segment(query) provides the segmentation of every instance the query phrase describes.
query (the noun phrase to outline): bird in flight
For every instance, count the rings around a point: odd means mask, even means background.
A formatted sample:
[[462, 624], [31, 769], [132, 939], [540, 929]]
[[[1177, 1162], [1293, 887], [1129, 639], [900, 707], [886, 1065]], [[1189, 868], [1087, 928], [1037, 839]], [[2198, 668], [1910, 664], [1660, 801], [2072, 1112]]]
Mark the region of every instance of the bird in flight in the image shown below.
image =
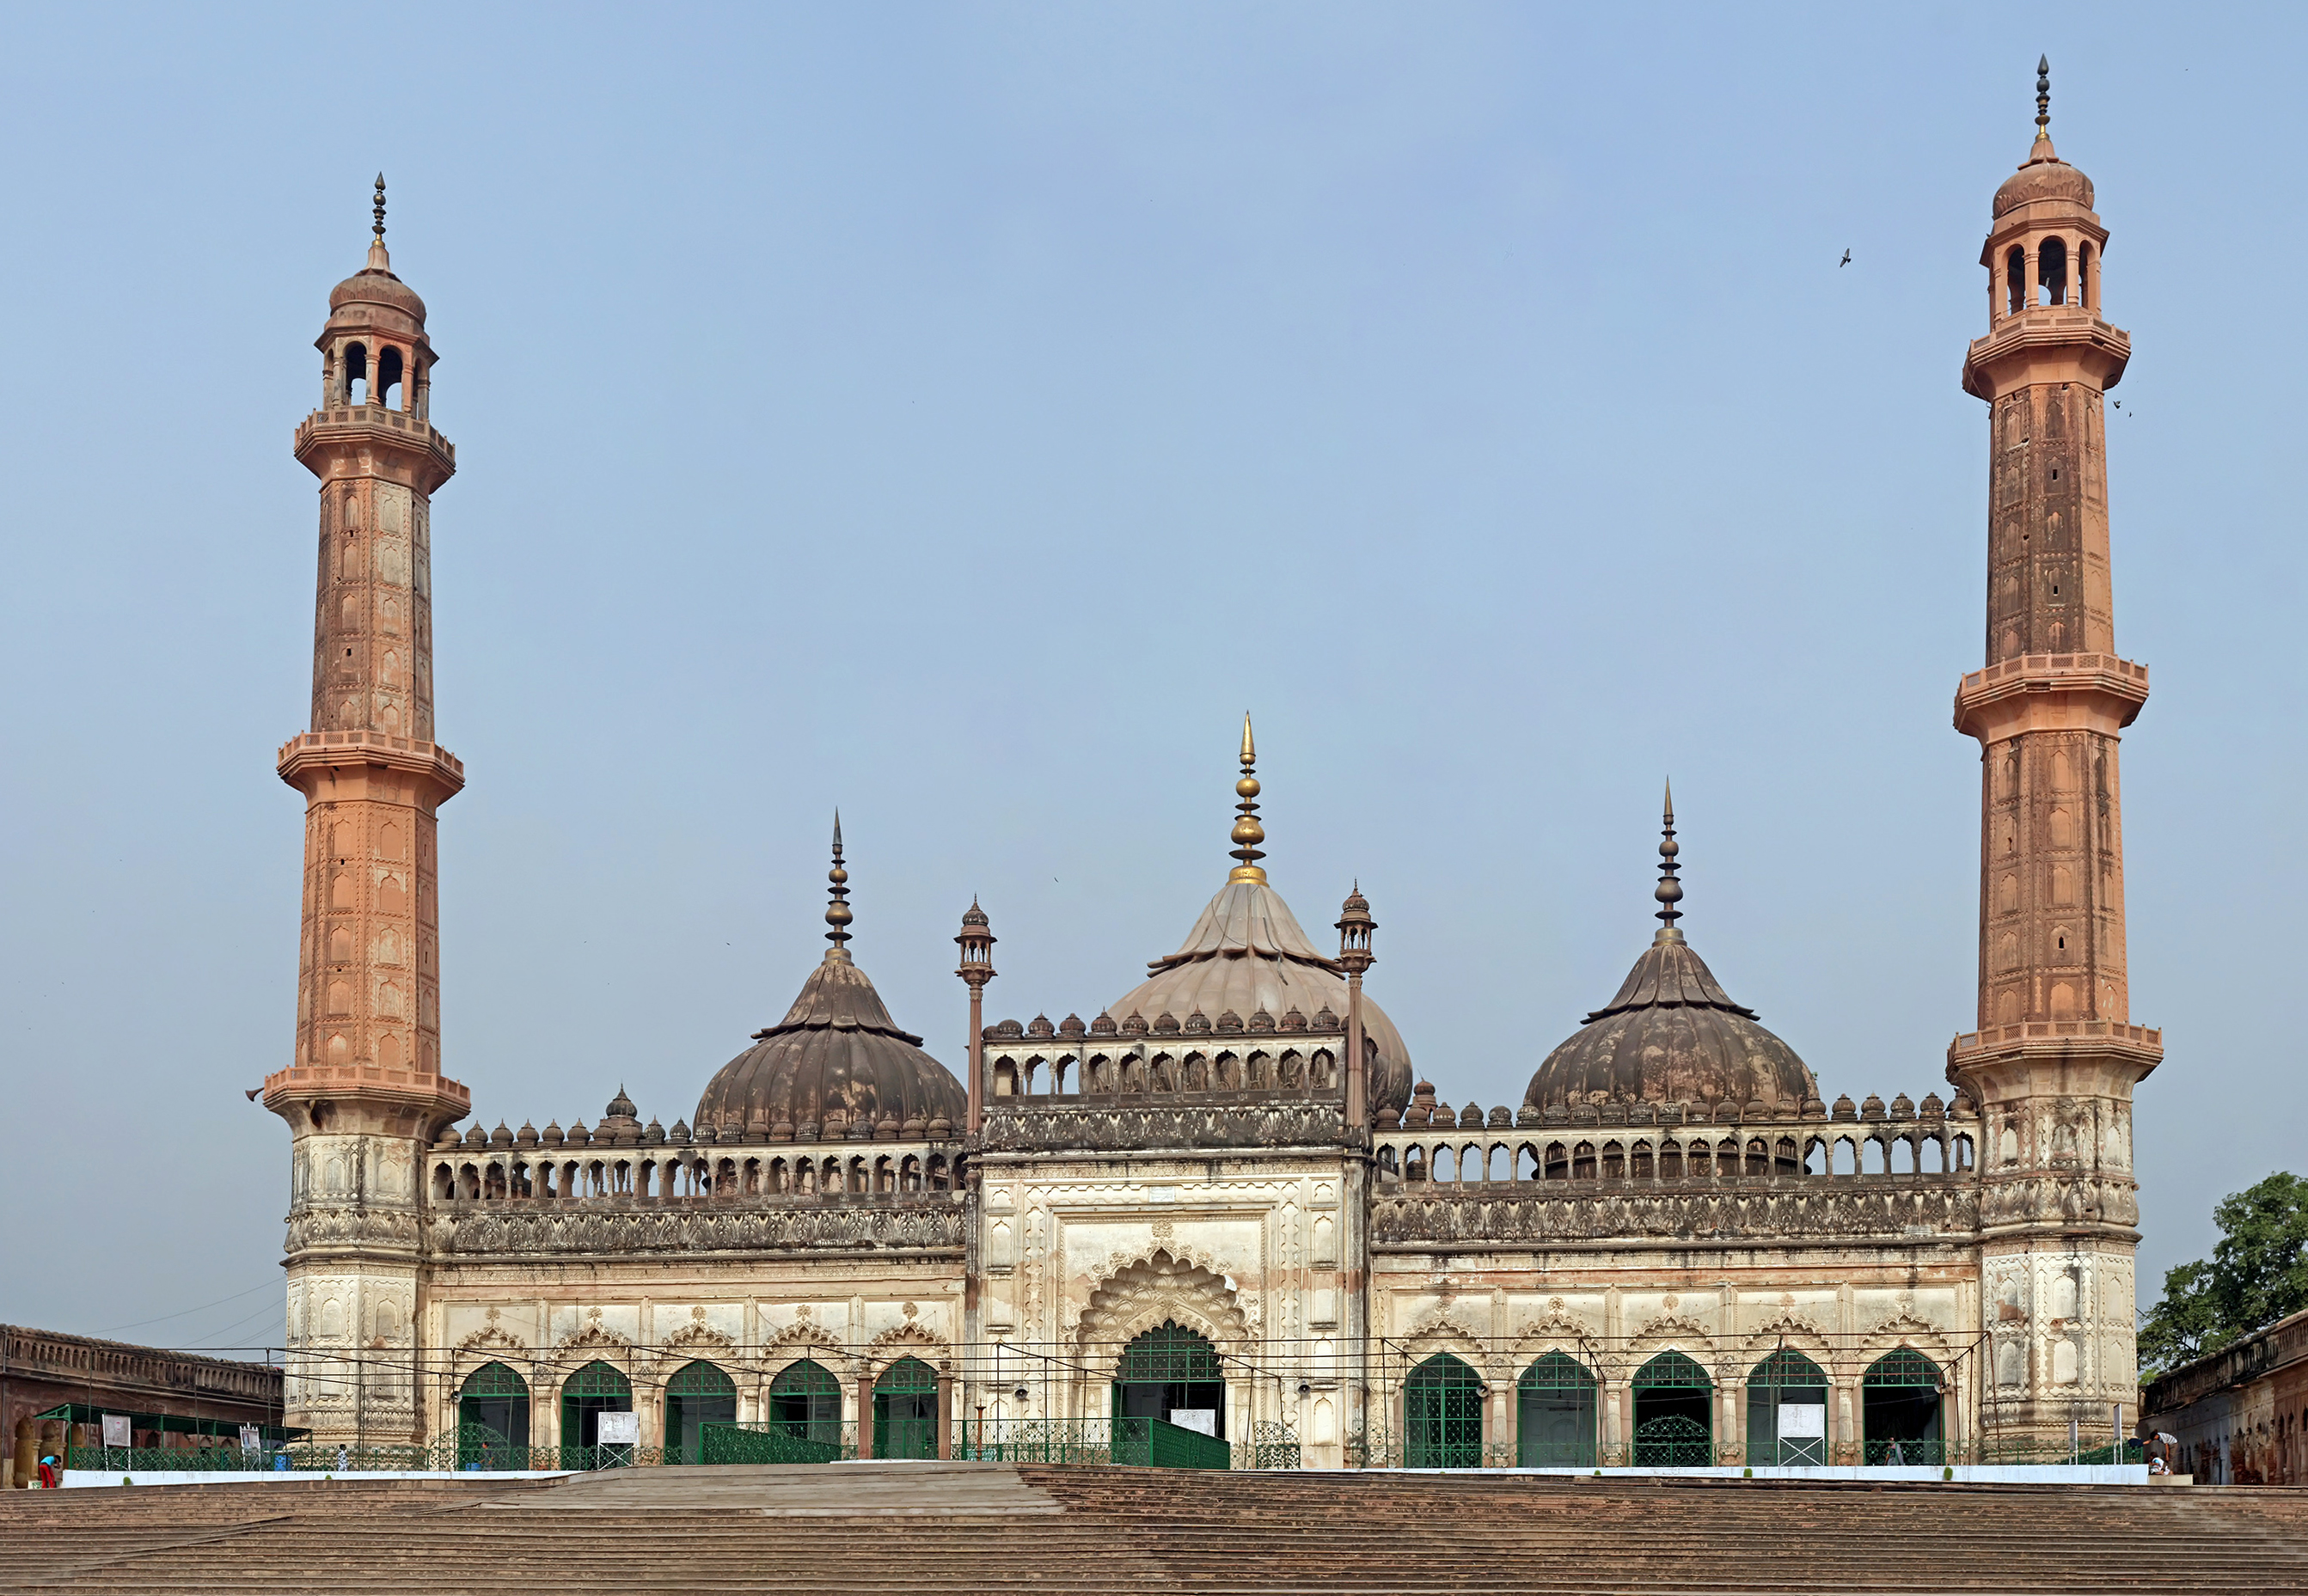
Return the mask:
[[1847, 247], [1839, 263], [1839, 269], [1851, 263], [1852, 256], [1851, 252]]

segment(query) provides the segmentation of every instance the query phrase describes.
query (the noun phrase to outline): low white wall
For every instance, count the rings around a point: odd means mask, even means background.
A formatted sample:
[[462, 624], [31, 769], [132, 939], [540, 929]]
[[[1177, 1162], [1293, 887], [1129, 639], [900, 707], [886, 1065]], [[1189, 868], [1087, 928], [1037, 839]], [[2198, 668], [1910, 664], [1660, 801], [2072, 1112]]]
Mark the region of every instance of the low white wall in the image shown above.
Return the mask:
[[312, 1482], [332, 1478], [348, 1480], [481, 1480], [554, 1478], [568, 1471], [364, 1472], [352, 1470], [339, 1475], [324, 1471], [171, 1471], [132, 1470], [120, 1472], [69, 1470], [61, 1472], [64, 1488], [185, 1485], [238, 1483], [275, 1483]]
[[[1692, 1477], [1881, 1481], [1942, 1481], [1944, 1467], [1930, 1465], [1885, 1466], [1833, 1465], [1810, 1466], [1754, 1466], [1719, 1465], [1675, 1468], [1641, 1468], [1626, 1467], [1488, 1470], [1478, 1472], [1587, 1477]], [[2146, 1463], [2080, 1465], [1951, 1465], [1953, 1482], [2020, 1484], [2146, 1484], [2149, 1476]], [[1438, 1474], [1477, 1472], [1454, 1470], [1412, 1470], [1397, 1472]]]

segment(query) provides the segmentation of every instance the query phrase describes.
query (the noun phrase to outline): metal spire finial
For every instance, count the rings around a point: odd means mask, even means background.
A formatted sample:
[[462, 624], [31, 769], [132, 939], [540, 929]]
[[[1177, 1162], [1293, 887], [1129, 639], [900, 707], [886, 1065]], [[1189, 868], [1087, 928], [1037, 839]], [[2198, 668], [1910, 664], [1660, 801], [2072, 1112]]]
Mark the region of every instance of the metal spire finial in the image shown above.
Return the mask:
[[373, 230], [375, 242], [382, 244], [386, 230], [385, 226], [386, 203], [385, 193], [385, 179], [380, 171], [375, 182], [374, 217]]
[[2043, 55], [2039, 58], [2037, 90], [2037, 115], [2036, 118], [2039, 138], [2048, 137], [2048, 111], [2049, 97], [2048, 56]]
[[853, 921], [853, 913], [846, 902], [848, 873], [843, 865], [843, 848], [838, 808], [835, 814], [831, 850], [831, 867], [829, 872], [830, 902], [823, 917], [832, 929], [825, 935], [833, 945], [826, 957], [830, 961], [846, 961], [848, 957], [845, 945], [850, 938], [847, 928]]
[[1683, 888], [1676, 878], [1678, 848], [1676, 841], [1670, 780], [1666, 785], [1664, 807], [1662, 840], [1658, 847], [1661, 862], [1661, 878], [1654, 891], [1654, 897], [1663, 905], [1656, 916], [1665, 923], [1658, 940], [1681, 940], [1674, 922], [1682, 916], [1675, 905], [1684, 897]]
[[1265, 873], [1256, 862], [1264, 855], [1257, 845], [1266, 838], [1256, 815], [1258, 806], [1254, 801], [1262, 788], [1254, 775], [1255, 751], [1250, 715], [1246, 710], [1239, 759], [1243, 772], [1236, 784], [1239, 817], [1232, 830], [1231, 838], [1236, 845], [1231, 854], [1240, 862], [1229, 875], [1230, 881], [1265, 882]]

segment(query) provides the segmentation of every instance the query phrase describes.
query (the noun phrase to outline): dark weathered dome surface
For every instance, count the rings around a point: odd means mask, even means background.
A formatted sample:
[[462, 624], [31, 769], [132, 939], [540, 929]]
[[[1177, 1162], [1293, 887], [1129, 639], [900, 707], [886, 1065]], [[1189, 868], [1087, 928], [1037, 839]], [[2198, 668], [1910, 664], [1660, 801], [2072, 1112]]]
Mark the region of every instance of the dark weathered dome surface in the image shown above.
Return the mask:
[[755, 1045], [731, 1060], [709, 1083], [699, 1101], [693, 1125], [728, 1135], [768, 1132], [783, 1124], [800, 1131], [815, 1129], [837, 1113], [844, 1123], [943, 1118], [959, 1126], [966, 1116], [966, 1094], [952, 1074], [919, 1047], [923, 1039], [898, 1028], [867, 976], [837, 947], [811, 974], [783, 1021], [757, 1034]]
[[1818, 1095], [1815, 1078], [1790, 1046], [1755, 1021], [1753, 1012], [1732, 1001], [1678, 931], [1664, 930], [1634, 966], [1612, 1003], [1587, 1017], [1580, 1030], [1549, 1053], [1530, 1081], [1524, 1102], [1541, 1109], [1606, 1102], [1692, 1103], [1719, 1101], [1799, 1104]]

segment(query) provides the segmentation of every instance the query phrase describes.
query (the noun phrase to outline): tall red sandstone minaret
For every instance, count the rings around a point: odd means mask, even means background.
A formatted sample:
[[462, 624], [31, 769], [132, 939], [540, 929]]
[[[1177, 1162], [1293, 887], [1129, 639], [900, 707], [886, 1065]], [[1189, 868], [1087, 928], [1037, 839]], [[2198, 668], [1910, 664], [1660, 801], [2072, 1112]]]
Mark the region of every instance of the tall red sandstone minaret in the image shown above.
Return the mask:
[[2048, 132], [2048, 64], [2039, 63], [2037, 138], [2025, 163], [1997, 192], [1981, 263], [1989, 270], [1989, 331], [1968, 347], [1962, 385], [1991, 406], [1986, 667], [1962, 679], [1955, 724], [1983, 747], [1978, 1027], [1951, 1045], [1948, 1074], [1983, 1111], [1984, 1328], [1989, 1338], [1985, 1416], [1989, 1433], [2065, 1435], [2071, 1418], [2105, 1436], [2111, 1405], [2136, 1396], [2133, 1263], [2138, 1211], [2131, 1156], [2131, 1091], [2161, 1058], [2160, 1034], [2128, 1024], [2118, 743], [2148, 696], [2147, 669], [2117, 656], [2114, 635], [2104, 395], [2125, 370], [2130, 339], [2101, 315], [2106, 238], [2086, 175], [2056, 157]]
[[366, 266], [333, 289], [323, 332], [321, 405], [296, 429], [295, 455], [321, 481], [311, 727], [280, 750], [279, 775], [306, 799], [297, 1035], [290, 1066], [266, 1077], [263, 1103], [288, 1121], [294, 1139], [288, 1256], [288, 1423], [311, 1427], [318, 1438], [406, 1439], [417, 1434], [418, 1154], [439, 1130], [469, 1111], [467, 1089], [441, 1075], [435, 811], [463, 785], [461, 764], [434, 741], [428, 498], [454, 471], [454, 450], [426, 418], [435, 355], [426, 335], [424, 302], [389, 270], [381, 175]]

